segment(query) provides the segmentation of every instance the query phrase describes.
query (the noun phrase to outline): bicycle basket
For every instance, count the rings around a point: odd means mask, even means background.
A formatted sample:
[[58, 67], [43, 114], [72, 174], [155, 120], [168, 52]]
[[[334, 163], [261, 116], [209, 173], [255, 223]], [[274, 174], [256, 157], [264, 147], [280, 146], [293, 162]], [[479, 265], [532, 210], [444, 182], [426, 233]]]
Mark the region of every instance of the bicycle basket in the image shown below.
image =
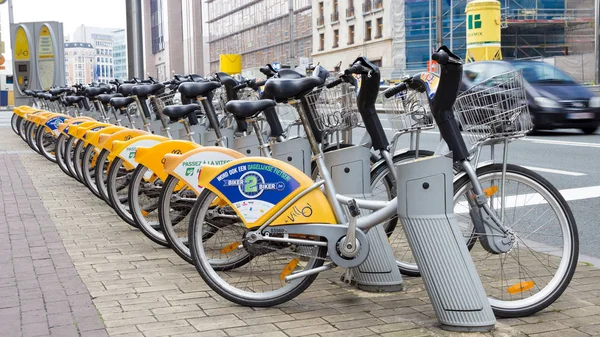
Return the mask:
[[474, 144], [493, 138], [514, 138], [524, 136], [533, 126], [529, 112], [523, 78], [521, 71], [512, 71], [492, 77], [470, 88], [458, 97], [454, 105], [454, 113], [462, 125], [466, 138]]
[[254, 89], [250, 88], [246, 88], [242, 89], [237, 92], [237, 96], [239, 100], [251, 101], [255, 101], [259, 99], [259, 95], [258, 94]]
[[174, 91], [166, 91], [156, 96], [156, 100], [157, 104], [159, 104], [161, 108], [163, 108], [170, 105], [174, 105], [181, 104], [181, 103], [178, 97], [176, 97], [176, 91], [172, 90]]
[[386, 99], [382, 92], [379, 95], [378, 101], [382, 102], [383, 110], [392, 129], [397, 132], [411, 132], [421, 129], [425, 129], [433, 127], [433, 117], [429, 108], [429, 104], [427, 99], [426, 94], [413, 90], [406, 90], [392, 97]]
[[317, 88], [305, 96], [308, 104], [308, 113], [309, 117], [314, 119], [316, 127], [321, 131], [326, 131], [326, 132], [347, 130], [357, 126], [359, 119], [355, 92], [352, 87], [340, 86], [332, 89], [328, 89], [324, 87]]

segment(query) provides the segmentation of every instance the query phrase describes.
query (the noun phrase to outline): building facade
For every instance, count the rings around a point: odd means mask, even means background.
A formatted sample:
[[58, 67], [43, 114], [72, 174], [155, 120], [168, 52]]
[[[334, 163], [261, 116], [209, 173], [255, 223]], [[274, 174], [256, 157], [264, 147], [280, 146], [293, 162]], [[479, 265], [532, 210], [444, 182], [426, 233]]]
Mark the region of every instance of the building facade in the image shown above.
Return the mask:
[[366, 57], [381, 69], [382, 74], [385, 78], [393, 68], [393, 36], [394, 12], [392, 2], [397, 2], [401, 0], [313, 0], [313, 62], [322, 64], [326, 69], [332, 70], [339, 64], [342, 70], [348, 67], [360, 56]]
[[92, 82], [94, 78], [96, 50], [90, 43], [74, 42], [64, 43], [65, 69], [66, 83], [70, 85], [79, 84], [88, 84]]
[[115, 29], [94, 27], [90, 27], [82, 25], [76, 29], [73, 35], [72, 41], [90, 43], [94, 48], [96, 53], [94, 67], [94, 82], [107, 83], [114, 79], [113, 50], [113, 38]]
[[283, 65], [290, 65], [290, 59], [295, 66], [299, 65], [298, 58], [310, 58], [313, 50], [312, 35], [312, 5], [311, 0], [292, 0], [293, 12], [292, 33], [290, 37], [290, 0], [208, 0], [206, 20], [209, 32], [209, 53], [210, 71], [213, 73], [220, 70], [220, 54], [241, 54], [242, 60], [242, 68], [246, 70], [261, 67], [268, 63], [279, 63]]
[[113, 65], [114, 75], [113, 73], [115, 79], [124, 80], [128, 79], [127, 47], [126, 36], [126, 31], [123, 29], [113, 31], [113, 35]]
[[145, 72], [161, 81], [171, 78], [173, 74], [204, 74], [202, 15], [202, 1], [196, 0], [144, 0], [143, 4], [144, 30]]

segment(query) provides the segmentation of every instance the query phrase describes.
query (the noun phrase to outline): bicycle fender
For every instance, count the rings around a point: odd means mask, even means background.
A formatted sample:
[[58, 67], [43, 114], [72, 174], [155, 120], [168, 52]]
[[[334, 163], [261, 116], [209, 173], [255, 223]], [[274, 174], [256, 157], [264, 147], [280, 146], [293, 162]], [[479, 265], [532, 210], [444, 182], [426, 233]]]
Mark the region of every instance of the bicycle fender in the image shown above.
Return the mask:
[[168, 175], [164, 169], [164, 156], [167, 154], [182, 154], [200, 147], [202, 146], [193, 142], [182, 140], [166, 140], [150, 147], [138, 147], [135, 153], [135, 160], [140, 164], [148, 168], [148, 172], [146, 172], [145, 176], [153, 173], [158, 176], [161, 180], [165, 181]]
[[77, 125], [71, 125], [67, 131], [67, 135], [72, 136], [76, 138], [78, 129], [81, 128], [86, 128], [95, 126], [99, 126], [104, 123], [102, 123], [94, 120], [95, 121], [87, 121]]
[[284, 162], [269, 158], [251, 157], [237, 159], [221, 166], [204, 165], [200, 172], [198, 185], [208, 189], [213, 192], [222, 200], [231, 206], [249, 229], [263, 224], [277, 213], [283, 211], [270, 225], [305, 224], [309, 223], [336, 224], [336, 219], [329, 203], [322, 191], [318, 188], [314, 189], [294, 202], [291, 200], [313, 185], [312, 179], [296, 168]]
[[[126, 129], [121, 131], [116, 132], [113, 134], [100, 134], [98, 141], [98, 149], [101, 150], [105, 149], [110, 152], [112, 149], [112, 143], [115, 141], [126, 141], [134, 138], [139, 136], [148, 135], [148, 132], [142, 130], [132, 129]], [[113, 153], [109, 153], [107, 160], [111, 162], [117, 156]]]
[[33, 123], [39, 125], [42, 123], [42, 118], [49, 116], [51, 116], [55, 113], [44, 111], [37, 113], [34, 115], [28, 120]]
[[72, 117], [63, 114], [59, 114], [50, 118], [46, 119], [44, 123], [47, 129], [56, 137], [58, 137], [60, 133], [58, 130], [59, 125], [67, 120], [71, 119]]
[[182, 188], [186, 185], [190, 186], [197, 195], [201, 193], [203, 189], [198, 183], [198, 176], [204, 164], [216, 166], [222, 165], [236, 159], [243, 158], [244, 155], [234, 150], [226, 148], [212, 146], [210, 147], [200, 147], [181, 154], [166, 154], [163, 159], [164, 171], [167, 175], [171, 175], [181, 180], [176, 188]]
[[96, 131], [90, 131], [92, 130], [87, 131], [85, 139], [86, 145], [90, 144], [97, 148], [100, 135], [103, 134], [113, 134], [120, 131], [124, 130], [127, 128], [120, 126], [109, 126]]
[[[122, 159], [126, 165], [125, 166], [129, 169], [137, 167], [138, 163], [135, 158], [136, 152], [139, 147], [151, 147], [159, 143], [170, 139], [163, 136], [147, 134], [128, 140], [124, 141], [118, 140], [113, 141], [112, 146], [111, 153], [118, 157]], [[145, 178], [148, 179], [152, 176], [152, 172], [148, 171], [149, 176]]]
[[13, 108], [13, 113], [23, 118], [27, 113], [31, 113], [32, 112], [40, 110], [26, 105], [22, 105], [24, 106], [21, 106]]
[[87, 137], [87, 132], [89, 131], [93, 131], [93, 132], [101, 130], [107, 127], [112, 126], [110, 124], [102, 123], [94, 125], [90, 125], [83, 127], [79, 127], [74, 131], [75, 133], [75, 138], [85, 141]]
[[93, 119], [89, 117], [75, 117], [77, 118], [72, 118], [64, 121], [58, 125], [58, 132], [68, 136], [68, 134], [69, 126], [82, 124], [84, 122], [89, 121], [93, 121]]

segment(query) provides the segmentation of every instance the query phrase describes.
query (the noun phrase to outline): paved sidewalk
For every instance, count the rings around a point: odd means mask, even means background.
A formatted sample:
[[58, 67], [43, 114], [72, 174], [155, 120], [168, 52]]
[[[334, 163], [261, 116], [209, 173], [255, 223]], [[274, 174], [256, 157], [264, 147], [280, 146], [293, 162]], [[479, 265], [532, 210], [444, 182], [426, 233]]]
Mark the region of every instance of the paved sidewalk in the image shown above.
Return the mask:
[[[194, 268], [169, 250], [158, 246], [120, 220], [106, 204], [93, 196], [88, 189], [62, 173], [59, 168], [31, 150], [9, 128], [0, 128], [0, 178], [2, 193], [0, 228], [0, 334], [4, 337], [7, 325], [10, 331], [25, 334], [25, 328], [39, 322], [46, 335], [53, 332], [61, 336], [78, 331], [83, 336], [108, 334], [112, 336], [252, 336], [270, 337], [289, 336], [462, 336], [581, 336], [600, 335], [600, 270], [588, 264], [580, 264], [570, 287], [558, 302], [542, 312], [528, 318], [499, 320], [495, 331], [487, 334], [454, 334], [440, 330], [420, 278], [405, 278], [407, 291], [393, 294], [372, 294], [357, 291], [342, 284], [339, 280], [340, 270], [322, 273], [308, 290], [294, 300], [275, 308], [248, 308], [235, 305], [221, 298], [205, 285]], [[57, 325], [55, 299], [69, 313], [60, 317], [62, 325]]]

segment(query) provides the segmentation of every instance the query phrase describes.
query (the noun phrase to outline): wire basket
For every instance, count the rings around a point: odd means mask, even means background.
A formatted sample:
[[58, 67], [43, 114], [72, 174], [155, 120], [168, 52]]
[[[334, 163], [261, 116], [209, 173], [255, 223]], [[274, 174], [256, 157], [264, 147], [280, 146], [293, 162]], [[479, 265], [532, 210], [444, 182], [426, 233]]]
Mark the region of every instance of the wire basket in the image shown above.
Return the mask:
[[245, 88], [238, 91], [237, 92], [238, 100], [253, 101], [259, 100], [259, 96], [258, 92], [251, 88]]
[[164, 109], [164, 107], [172, 105], [176, 105], [181, 104], [181, 101], [179, 96], [175, 90], [171, 91], [166, 91], [156, 96], [156, 101], [160, 108]]
[[531, 130], [533, 126], [529, 112], [523, 78], [521, 71], [512, 71], [492, 77], [470, 88], [457, 97], [454, 107], [454, 112], [466, 133], [465, 137], [474, 144], [493, 138], [514, 138], [523, 136]]
[[426, 95], [415, 90], [405, 90], [392, 97], [386, 99], [382, 92], [378, 100], [381, 101], [383, 111], [392, 129], [397, 132], [410, 132], [422, 129], [433, 128], [433, 117], [431, 113]]
[[309, 109], [308, 114], [315, 122], [317, 129], [328, 132], [347, 130], [356, 127], [359, 121], [356, 99], [356, 95], [353, 89], [343, 85], [330, 89], [321, 87], [314, 90], [305, 96]]

